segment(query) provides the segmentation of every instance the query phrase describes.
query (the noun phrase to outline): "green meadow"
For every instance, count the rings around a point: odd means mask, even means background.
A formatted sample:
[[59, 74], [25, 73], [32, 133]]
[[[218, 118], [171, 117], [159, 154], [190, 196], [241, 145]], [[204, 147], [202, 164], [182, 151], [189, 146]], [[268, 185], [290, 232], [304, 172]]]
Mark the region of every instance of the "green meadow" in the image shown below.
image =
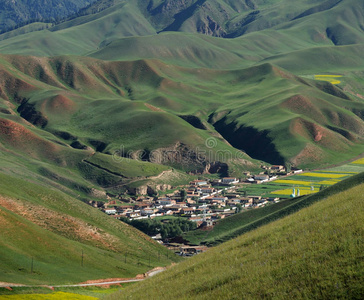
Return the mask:
[[1, 175], [0, 187], [1, 191], [0, 205], [1, 215], [1, 229], [0, 250], [2, 259], [0, 263], [0, 281], [37, 285], [42, 284], [63, 284], [76, 283], [92, 279], [109, 278], [129, 278], [145, 272], [157, 266], [165, 266], [179, 259], [165, 248], [159, 245], [137, 230], [117, 220], [113, 219], [96, 209], [55, 189], [12, 177]]

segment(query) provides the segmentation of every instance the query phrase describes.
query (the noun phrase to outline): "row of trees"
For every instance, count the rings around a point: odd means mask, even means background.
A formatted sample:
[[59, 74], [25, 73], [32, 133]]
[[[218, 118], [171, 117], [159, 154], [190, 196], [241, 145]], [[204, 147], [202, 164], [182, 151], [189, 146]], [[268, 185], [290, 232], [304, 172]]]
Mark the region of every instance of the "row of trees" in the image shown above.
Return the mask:
[[151, 237], [160, 233], [162, 237], [162, 239], [166, 239], [175, 237], [180, 236], [183, 232], [187, 232], [196, 229], [196, 223], [188, 220], [187, 219], [177, 218], [165, 220], [149, 219], [131, 220], [131, 221], [127, 218], [122, 218], [121, 220], [126, 223], [140, 230]]

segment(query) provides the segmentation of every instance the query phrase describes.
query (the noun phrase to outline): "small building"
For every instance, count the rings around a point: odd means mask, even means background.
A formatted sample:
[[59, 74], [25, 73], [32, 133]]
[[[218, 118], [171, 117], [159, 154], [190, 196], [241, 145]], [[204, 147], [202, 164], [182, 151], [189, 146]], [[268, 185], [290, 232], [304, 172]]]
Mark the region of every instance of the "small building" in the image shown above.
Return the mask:
[[134, 210], [139, 210], [149, 208], [153, 205], [150, 203], [136, 203], [134, 206]]
[[259, 202], [262, 198], [261, 196], [248, 196], [248, 198], [251, 198], [253, 203], [255, 204]]
[[154, 213], [158, 211], [158, 210], [150, 208], [145, 208], [147, 209], [142, 209], [140, 213], [141, 213], [141, 216], [150, 216], [154, 214]]
[[259, 175], [255, 175], [254, 178], [256, 181], [262, 181], [260, 182], [268, 181], [269, 179], [269, 175], [261, 174]]
[[105, 208], [104, 211], [106, 214], [110, 215], [114, 215], [118, 212], [117, 211], [116, 209], [112, 207], [113, 208]]
[[141, 216], [139, 212], [128, 212], [126, 215], [127, 217], [132, 218], [137, 218]]
[[191, 256], [204, 252], [208, 249], [206, 246], [182, 246], [181, 248], [180, 246], [180, 251], [179, 255], [184, 256]]
[[285, 167], [282, 165], [273, 165], [272, 167], [271, 165], [271, 170], [274, 171], [279, 172], [283, 172], [285, 171]]
[[205, 194], [210, 194], [216, 191], [214, 188], [210, 187], [205, 187], [197, 189], [197, 191], [202, 193]]
[[170, 206], [176, 204], [176, 201], [169, 198], [160, 198], [162, 199], [158, 199], [157, 202], [159, 204], [165, 206]]
[[188, 208], [182, 208], [180, 212], [182, 214], [187, 215], [191, 215], [195, 213], [195, 209], [194, 207], [190, 207]]
[[195, 186], [203, 186], [208, 184], [209, 183], [205, 180], [193, 180], [195, 181], [191, 181], [190, 184], [190, 185]]
[[225, 184], [234, 184], [239, 183], [239, 180], [237, 178], [229, 177], [225, 177], [222, 179], [222, 183]]

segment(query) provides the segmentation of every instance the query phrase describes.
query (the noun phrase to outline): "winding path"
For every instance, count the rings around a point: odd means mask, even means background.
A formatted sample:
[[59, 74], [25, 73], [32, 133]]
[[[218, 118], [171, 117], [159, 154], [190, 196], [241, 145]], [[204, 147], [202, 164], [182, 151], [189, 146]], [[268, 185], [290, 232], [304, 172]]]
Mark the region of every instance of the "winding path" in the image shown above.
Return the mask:
[[95, 282], [88, 282], [76, 284], [62, 285], [29, 285], [13, 283], [0, 282], [0, 288], [26, 287], [30, 288], [41, 287], [45, 287], [53, 290], [55, 288], [79, 287], [95, 286], [110, 285], [125, 283], [137, 282], [142, 281], [166, 270], [166, 268], [164, 267], [159, 267], [154, 269], [153, 269], [144, 274], [144, 278], [134, 278], [115, 280], [111, 279], [103, 281], [104, 280], [95, 280]]

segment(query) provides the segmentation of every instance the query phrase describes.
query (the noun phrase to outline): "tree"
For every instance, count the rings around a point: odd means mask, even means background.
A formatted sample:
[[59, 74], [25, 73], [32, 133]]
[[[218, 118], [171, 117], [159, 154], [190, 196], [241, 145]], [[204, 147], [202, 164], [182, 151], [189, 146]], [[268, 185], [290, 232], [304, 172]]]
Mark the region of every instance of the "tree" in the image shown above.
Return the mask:
[[187, 191], [183, 189], [182, 189], [180, 193], [181, 197], [182, 200], [185, 201], [187, 197]]
[[292, 166], [290, 162], [286, 162], [285, 165], [286, 171], [287, 173], [291, 172], [291, 168]]

